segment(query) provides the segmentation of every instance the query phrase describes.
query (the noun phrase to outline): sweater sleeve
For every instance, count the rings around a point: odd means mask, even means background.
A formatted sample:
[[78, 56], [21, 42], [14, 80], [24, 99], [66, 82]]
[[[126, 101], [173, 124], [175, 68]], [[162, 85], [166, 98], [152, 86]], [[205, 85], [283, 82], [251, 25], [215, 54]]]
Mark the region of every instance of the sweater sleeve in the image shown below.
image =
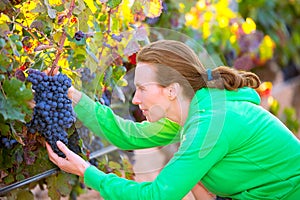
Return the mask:
[[114, 113], [110, 108], [99, 103], [94, 101], [84, 94], [82, 94], [82, 97], [75, 107], [74, 109], [77, 115], [77, 118], [88, 128], [95, 134], [102, 137], [105, 137], [108, 141], [121, 149], [128, 150], [147, 148], [166, 145], [180, 141], [179, 140], [179, 133], [180, 127], [178, 124], [167, 119], [163, 119], [153, 123], [147, 122], [138, 123], [133, 121], [124, 119], [114, 114]]
[[93, 167], [88, 168], [85, 172], [84, 177], [84, 182], [90, 187], [100, 192], [101, 196], [105, 199], [120, 200], [124, 199], [139, 200], [178, 200], [183, 198], [194, 186], [198, 182], [207, 174], [211, 167], [224, 157], [228, 149], [227, 146], [227, 141], [222, 137], [219, 138], [216, 143], [206, 137], [207, 130], [205, 126], [201, 126], [197, 124], [186, 128], [182, 133], [181, 144], [179, 150], [170, 161], [162, 170], [153, 182], [143, 182], [139, 183], [134, 181], [121, 178], [113, 174], [106, 174]]

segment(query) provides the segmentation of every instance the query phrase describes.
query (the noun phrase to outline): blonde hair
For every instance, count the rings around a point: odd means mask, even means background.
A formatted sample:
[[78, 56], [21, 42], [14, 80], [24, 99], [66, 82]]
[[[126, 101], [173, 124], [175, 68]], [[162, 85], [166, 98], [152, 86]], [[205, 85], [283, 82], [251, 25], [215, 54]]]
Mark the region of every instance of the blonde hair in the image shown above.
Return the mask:
[[[207, 69], [202, 64], [199, 58], [191, 48], [182, 42], [171, 40], [159, 40], [144, 47], [137, 53], [137, 62], [143, 62], [153, 64], [157, 69], [157, 82], [165, 87], [175, 82], [179, 83], [185, 90], [185, 95], [190, 98], [192, 98], [197, 90], [205, 87], [222, 89], [233, 90], [243, 87], [259, 88], [260, 80], [258, 76], [252, 72], [240, 71], [224, 66], [220, 66], [211, 70], [210, 74], [211, 80], [208, 79]], [[179, 72], [184, 78], [177, 76]], [[194, 89], [191, 92], [190, 88]]]

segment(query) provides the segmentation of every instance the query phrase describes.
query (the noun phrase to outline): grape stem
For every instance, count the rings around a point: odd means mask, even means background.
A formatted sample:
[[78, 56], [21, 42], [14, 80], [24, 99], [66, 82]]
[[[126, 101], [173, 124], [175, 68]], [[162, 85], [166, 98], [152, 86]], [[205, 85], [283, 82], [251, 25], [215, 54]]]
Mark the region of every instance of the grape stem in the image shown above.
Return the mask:
[[7, 97], [3, 89], [2, 84], [0, 84], [0, 87], [3, 95], [6, 100], [7, 98]]
[[[52, 65], [51, 69], [48, 74], [48, 75], [53, 76], [54, 69], [58, 67], [57, 64], [63, 51], [64, 43], [66, 39], [66, 33], [65, 28], [63, 28], [63, 32], [59, 42], [59, 46], [56, 53], [55, 59]], [[65, 25], [65, 27], [69, 25], [73, 10], [75, 7], [75, 0], [72, 0], [70, 4], [69, 10], [66, 16], [66, 17], [68, 20], [68, 21]]]
[[[105, 32], [108, 33], [104, 35], [103, 41], [107, 41], [108, 36], [111, 31], [110, 23], [111, 19], [110, 20], [111, 16], [111, 11], [113, 11], [109, 8], [108, 12], [107, 23], [108, 30]], [[99, 53], [99, 60], [98, 58], [99, 62], [102, 58], [102, 54], [105, 47], [104, 46], [103, 44]]]
[[36, 37], [33, 33], [33, 32], [37, 32], [45, 38], [49, 43], [49, 44], [53, 44], [52, 43], [46, 35], [42, 32], [36, 29], [34, 31], [32, 28], [25, 26], [22, 24], [18, 22], [14, 21], [10, 23], [16, 24], [20, 26], [28, 32], [32, 37], [38, 41], [39, 41], [39, 38]]

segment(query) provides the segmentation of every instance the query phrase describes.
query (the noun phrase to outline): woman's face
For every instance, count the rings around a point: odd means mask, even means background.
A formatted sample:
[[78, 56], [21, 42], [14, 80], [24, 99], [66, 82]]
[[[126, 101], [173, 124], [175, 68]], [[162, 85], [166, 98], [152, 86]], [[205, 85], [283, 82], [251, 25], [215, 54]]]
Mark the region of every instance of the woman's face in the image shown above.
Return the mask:
[[156, 76], [155, 67], [150, 64], [144, 63], [138, 63], [135, 70], [135, 75], [134, 82], [136, 87], [136, 91], [132, 101], [133, 104], [138, 105], [141, 110], [148, 121], [153, 122], [157, 121], [163, 117], [167, 117], [167, 113], [170, 107], [170, 102], [168, 96], [168, 89], [161, 86], [157, 83], [155, 78]]

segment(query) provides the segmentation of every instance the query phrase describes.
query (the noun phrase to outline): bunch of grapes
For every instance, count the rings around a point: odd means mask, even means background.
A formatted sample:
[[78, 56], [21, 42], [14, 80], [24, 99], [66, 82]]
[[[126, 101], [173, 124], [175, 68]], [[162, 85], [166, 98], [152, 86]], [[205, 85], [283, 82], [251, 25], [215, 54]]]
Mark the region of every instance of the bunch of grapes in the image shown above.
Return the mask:
[[18, 142], [14, 139], [10, 139], [6, 137], [0, 137], [1, 138], [0, 142], [1, 146], [0, 144], [1, 148], [2, 146], [6, 148], [7, 149], [12, 149]]
[[87, 36], [86, 35], [85, 33], [81, 31], [77, 31], [74, 36], [75, 40], [80, 41]]
[[95, 73], [91, 73], [90, 69], [86, 67], [82, 69], [81, 73], [81, 77], [80, 77], [83, 82], [89, 82], [89, 83], [96, 77]]
[[34, 100], [36, 104], [33, 111], [33, 117], [27, 125], [29, 133], [33, 133], [38, 132], [44, 136], [46, 140], [51, 146], [54, 152], [60, 156], [65, 157], [65, 156], [58, 148], [55, 142], [59, 140], [68, 145], [68, 135], [66, 130], [72, 126], [76, 120], [75, 114], [72, 106], [72, 102], [67, 95], [69, 86], [71, 88], [71, 81], [66, 75], [62, 74], [58, 74], [54, 76], [49, 76], [44, 73], [37, 70], [29, 69], [28, 72], [29, 74], [27, 80], [32, 83], [32, 88], [34, 91]]

